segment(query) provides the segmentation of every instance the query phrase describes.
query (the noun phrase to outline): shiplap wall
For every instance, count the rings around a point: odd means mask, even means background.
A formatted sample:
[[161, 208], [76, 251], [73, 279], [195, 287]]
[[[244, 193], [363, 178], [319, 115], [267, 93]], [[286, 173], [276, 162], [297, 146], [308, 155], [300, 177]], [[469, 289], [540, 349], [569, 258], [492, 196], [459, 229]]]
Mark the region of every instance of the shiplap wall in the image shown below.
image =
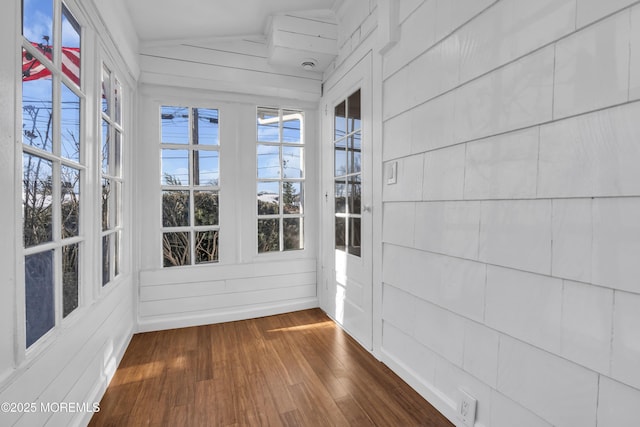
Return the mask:
[[609, 427], [636, 425], [635, 408], [640, 401], [640, 262], [640, 102], [640, 7], [631, 1], [569, 0], [526, 1], [522, 0], [418, 0], [400, 3], [400, 41], [383, 59], [383, 166], [397, 162], [397, 185], [384, 185], [383, 266], [383, 359], [453, 418], [460, 386], [478, 399], [476, 426]]

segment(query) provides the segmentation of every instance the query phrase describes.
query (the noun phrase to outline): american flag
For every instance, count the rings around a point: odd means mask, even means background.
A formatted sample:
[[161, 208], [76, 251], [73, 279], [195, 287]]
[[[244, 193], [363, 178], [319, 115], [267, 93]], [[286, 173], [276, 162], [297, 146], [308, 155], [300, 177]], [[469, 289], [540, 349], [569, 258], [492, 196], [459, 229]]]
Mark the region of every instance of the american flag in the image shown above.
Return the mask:
[[[22, 59], [22, 69], [23, 81], [28, 81], [51, 77], [51, 71], [45, 67], [42, 63], [26, 50], [23, 50]], [[62, 47], [62, 72], [77, 85], [80, 85], [80, 48]], [[52, 60], [52, 47], [41, 43], [32, 43], [32, 45], [45, 55], [50, 60]]]

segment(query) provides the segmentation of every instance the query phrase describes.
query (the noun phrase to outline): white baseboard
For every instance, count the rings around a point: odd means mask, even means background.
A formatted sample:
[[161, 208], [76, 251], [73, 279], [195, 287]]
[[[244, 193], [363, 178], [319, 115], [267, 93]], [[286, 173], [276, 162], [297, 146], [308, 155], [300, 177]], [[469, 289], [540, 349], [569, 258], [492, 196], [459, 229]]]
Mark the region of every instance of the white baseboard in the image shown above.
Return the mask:
[[205, 313], [200, 312], [196, 314], [188, 316], [163, 316], [151, 319], [147, 318], [143, 319], [138, 319], [138, 326], [136, 332], [145, 332], [186, 327], [196, 326], [248, 319], [273, 315], [319, 307], [319, 302], [317, 297], [296, 300], [265, 304], [235, 307], [228, 309], [215, 310]]

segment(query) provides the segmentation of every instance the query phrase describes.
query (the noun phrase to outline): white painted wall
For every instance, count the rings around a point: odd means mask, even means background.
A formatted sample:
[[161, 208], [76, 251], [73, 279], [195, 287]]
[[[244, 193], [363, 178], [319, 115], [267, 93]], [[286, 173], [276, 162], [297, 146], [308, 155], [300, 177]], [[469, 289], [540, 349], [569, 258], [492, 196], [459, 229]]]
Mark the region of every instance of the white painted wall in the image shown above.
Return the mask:
[[478, 398], [476, 426], [600, 427], [636, 425], [634, 404], [640, 403], [640, 289], [638, 260], [640, 256], [640, 158], [639, 133], [640, 8], [633, 1], [563, 0], [527, 1], [519, 0], [427, 0], [402, 3], [399, 11], [400, 41], [383, 56], [383, 164], [398, 163], [398, 184], [384, 186], [382, 337], [381, 358], [454, 421], [459, 387]]
[[[41, 410], [40, 404], [67, 402], [99, 402], [125, 350], [134, 329], [134, 283], [133, 266], [127, 262], [119, 280], [104, 288], [99, 285], [100, 255], [96, 229], [88, 226], [83, 230], [87, 235], [81, 289], [81, 305], [52, 332], [26, 353], [23, 340], [16, 338], [24, 329], [24, 319], [18, 313], [16, 302], [23, 286], [22, 233], [20, 219], [22, 175], [20, 120], [21, 108], [18, 46], [21, 42], [20, 29], [20, 0], [3, 3], [3, 13], [0, 19], [0, 32], [3, 42], [0, 46], [0, 102], [0, 169], [2, 176], [0, 219], [3, 226], [2, 234], [3, 244], [0, 250], [0, 269], [2, 276], [0, 291], [0, 402], [19, 404], [35, 404], [36, 412], [0, 412], [0, 426], [63, 426], [86, 425], [92, 412], [46, 412]], [[125, 40], [127, 32], [120, 32], [125, 24], [121, 19], [114, 22], [102, 21], [91, 3], [67, 1], [68, 5], [84, 27], [83, 62], [86, 71], [85, 82], [93, 84], [98, 75], [98, 56], [105, 51], [127, 89], [125, 103], [125, 120], [134, 123], [132, 106], [136, 91], [131, 79], [136, 66], [124, 60], [103, 25], [108, 25], [111, 34], [119, 41]], [[97, 165], [96, 149], [99, 145], [97, 120], [87, 118], [86, 135], [88, 163]], [[99, 91], [87, 92], [87, 102], [93, 106], [88, 109], [93, 114], [97, 114]], [[88, 188], [92, 181], [88, 179], [82, 194], [90, 200], [95, 191]], [[125, 153], [125, 168], [131, 166], [129, 149]], [[123, 213], [130, 228], [131, 212], [127, 210]], [[88, 212], [96, 209], [88, 203], [82, 206]], [[126, 255], [130, 254], [130, 239], [126, 239]], [[131, 193], [127, 190], [126, 197], [130, 206]]]

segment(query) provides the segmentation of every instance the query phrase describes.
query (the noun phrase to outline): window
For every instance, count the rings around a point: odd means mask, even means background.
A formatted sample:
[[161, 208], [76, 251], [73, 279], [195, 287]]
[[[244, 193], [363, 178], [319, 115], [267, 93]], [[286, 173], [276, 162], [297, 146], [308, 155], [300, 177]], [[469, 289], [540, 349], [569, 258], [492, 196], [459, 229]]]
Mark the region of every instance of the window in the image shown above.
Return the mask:
[[298, 111], [259, 107], [257, 111], [257, 242], [259, 253], [304, 249], [303, 235], [304, 205], [304, 160], [303, 131], [304, 121], [302, 112]]
[[23, 1], [22, 28], [22, 160], [23, 174], [22, 197], [22, 215], [24, 256], [26, 348], [30, 347], [76, 309], [79, 305], [80, 269], [85, 257], [85, 240], [82, 233], [86, 225], [80, 221], [83, 203], [81, 196], [84, 191], [82, 184], [86, 170], [84, 156], [83, 125], [81, 120], [85, 107], [85, 96], [81, 83], [81, 27], [69, 10], [58, 0]]
[[102, 285], [104, 286], [120, 274], [122, 235], [122, 217], [121, 213], [123, 196], [122, 159], [123, 130], [122, 125], [122, 86], [119, 81], [107, 66], [103, 64], [101, 83], [102, 88], [101, 99], [101, 186], [102, 211], [101, 218]]
[[161, 108], [161, 178], [162, 200], [162, 247], [163, 267], [169, 267], [218, 262], [219, 256], [219, 146], [219, 113], [217, 109], [165, 106]]
[[362, 184], [361, 153], [362, 134], [361, 127], [360, 98], [360, 90], [358, 90], [337, 105], [334, 110], [334, 174], [335, 186], [335, 246], [337, 250], [345, 251], [354, 256], [360, 256], [361, 216], [361, 188]]

